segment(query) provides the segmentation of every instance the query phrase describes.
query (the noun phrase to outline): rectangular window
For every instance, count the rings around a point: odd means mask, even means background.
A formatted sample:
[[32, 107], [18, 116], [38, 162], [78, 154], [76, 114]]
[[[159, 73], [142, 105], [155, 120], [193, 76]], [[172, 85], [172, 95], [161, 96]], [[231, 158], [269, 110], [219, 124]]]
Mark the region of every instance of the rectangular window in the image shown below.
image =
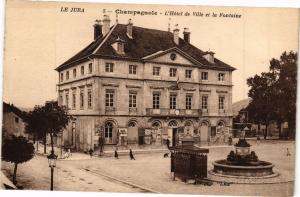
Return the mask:
[[219, 73], [218, 76], [218, 81], [224, 81], [225, 77], [225, 73]]
[[153, 93], [153, 109], [159, 109], [160, 107], [160, 94], [158, 93]]
[[81, 75], [84, 75], [84, 66], [81, 66]]
[[63, 73], [61, 73], [60, 76], [60, 82], [63, 82]]
[[76, 68], [74, 69], [73, 70], [73, 78], [76, 78], [76, 74], [77, 74]]
[[106, 63], [105, 68], [105, 72], [113, 72], [113, 68], [114, 64], [112, 63]]
[[170, 68], [170, 77], [176, 77], [177, 69], [175, 68]]
[[176, 95], [170, 95], [170, 109], [176, 109]]
[[64, 105], [63, 104], [63, 96], [61, 92], [59, 95], [59, 100], [58, 101], [60, 106]]
[[72, 108], [75, 109], [76, 109], [76, 91], [73, 91], [72, 96]]
[[89, 70], [89, 74], [91, 74], [93, 71], [92, 63], [89, 63], [89, 68], [88, 66]]
[[69, 93], [66, 93], [65, 97], [66, 99], [66, 106], [68, 110], [69, 108]]
[[69, 78], [69, 71], [67, 71], [66, 74], [66, 80], [70, 79]]
[[106, 90], [105, 98], [106, 98], [105, 102], [105, 106], [108, 107], [113, 107], [114, 105], [114, 90]]
[[135, 65], [129, 65], [129, 74], [134, 74], [134, 76], [137, 72], [137, 66]]
[[223, 110], [224, 109], [224, 105], [225, 97], [224, 96], [220, 96], [219, 99], [219, 109]]
[[192, 70], [185, 70], [185, 77], [187, 78], [191, 78], [192, 74]]
[[208, 80], [208, 72], [201, 72], [201, 80]]
[[186, 109], [191, 109], [192, 107], [192, 96], [190, 95], [186, 95]]
[[136, 108], [136, 102], [137, 94], [135, 93], [129, 93], [129, 108]]
[[208, 107], [208, 96], [202, 96], [202, 109], [207, 109]]
[[84, 107], [84, 91], [82, 88], [80, 91], [80, 109], [83, 109]]
[[19, 118], [17, 117], [15, 117], [15, 122], [18, 123], [19, 123]]
[[88, 89], [88, 108], [91, 109], [92, 109], [92, 90], [90, 89]]
[[155, 76], [159, 76], [160, 74], [160, 67], [153, 67], [153, 75]]

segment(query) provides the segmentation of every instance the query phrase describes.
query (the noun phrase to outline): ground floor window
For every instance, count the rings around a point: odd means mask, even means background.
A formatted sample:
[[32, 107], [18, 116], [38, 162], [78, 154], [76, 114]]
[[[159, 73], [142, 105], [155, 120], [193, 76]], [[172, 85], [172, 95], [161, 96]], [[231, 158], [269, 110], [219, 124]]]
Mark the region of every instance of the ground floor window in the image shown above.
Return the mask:
[[111, 122], [107, 122], [105, 125], [105, 143], [112, 143], [112, 139], [113, 125]]

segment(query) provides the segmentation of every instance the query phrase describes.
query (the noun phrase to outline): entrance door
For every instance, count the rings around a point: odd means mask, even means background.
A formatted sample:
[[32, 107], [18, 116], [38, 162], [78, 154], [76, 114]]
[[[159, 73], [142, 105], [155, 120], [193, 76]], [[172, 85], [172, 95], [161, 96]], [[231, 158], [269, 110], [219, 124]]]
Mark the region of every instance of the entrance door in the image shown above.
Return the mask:
[[208, 132], [209, 128], [207, 123], [202, 123], [200, 129], [200, 141], [203, 142], [207, 142], [208, 140]]
[[177, 130], [178, 132], [177, 128], [172, 128], [172, 146], [176, 146], [177, 143], [178, 145], [178, 134]]

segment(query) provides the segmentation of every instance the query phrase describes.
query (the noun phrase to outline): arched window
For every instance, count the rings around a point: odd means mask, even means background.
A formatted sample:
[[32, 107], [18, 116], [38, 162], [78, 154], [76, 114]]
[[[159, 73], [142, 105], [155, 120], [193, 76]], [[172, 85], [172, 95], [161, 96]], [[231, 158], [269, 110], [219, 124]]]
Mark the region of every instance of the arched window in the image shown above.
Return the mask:
[[136, 122], [132, 121], [128, 123], [128, 127], [136, 127]]
[[192, 127], [192, 123], [190, 121], [186, 121], [184, 126], [190, 127], [191, 125]]
[[223, 133], [224, 133], [225, 129], [225, 123], [222, 121], [220, 121], [217, 126], [217, 132], [218, 134]]
[[157, 129], [161, 127], [161, 124], [157, 121], [156, 121], [152, 123], [152, 127], [155, 129]]
[[173, 120], [169, 122], [168, 126], [171, 127], [177, 127], [177, 122], [174, 120]]
[[105, 125], [105, 142], [108, 143], [112, 143], [112, 135], [113, 127], [113, 123], [109, 122], [108, 121]]

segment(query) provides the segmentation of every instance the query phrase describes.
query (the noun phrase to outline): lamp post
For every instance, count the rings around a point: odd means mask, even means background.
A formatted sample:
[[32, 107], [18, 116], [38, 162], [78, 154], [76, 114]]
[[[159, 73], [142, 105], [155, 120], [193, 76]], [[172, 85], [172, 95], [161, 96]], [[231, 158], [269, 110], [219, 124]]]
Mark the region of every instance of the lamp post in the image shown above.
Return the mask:
[[53, 177], [54, 167], [56, 167], [56, 165], [57, 155], [55, 155], [53, 149], [50, 154], [47, 156], [48, 160], [49, 166], [51, 169], [51, 181], [50, 190], [53, 191]]

